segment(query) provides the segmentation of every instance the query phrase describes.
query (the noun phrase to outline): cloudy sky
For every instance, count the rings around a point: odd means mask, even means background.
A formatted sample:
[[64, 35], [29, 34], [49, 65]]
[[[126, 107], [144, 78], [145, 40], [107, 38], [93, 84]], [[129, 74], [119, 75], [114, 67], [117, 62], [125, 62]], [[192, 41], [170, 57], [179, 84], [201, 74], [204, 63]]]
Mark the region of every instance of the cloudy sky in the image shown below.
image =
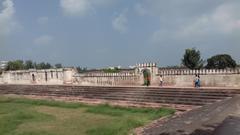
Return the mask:
[[213, 55], [221, 53], [226, 53], [231, 54], [238, 63], [240, 62], [240, 0], [0, 0], [0, 60], [13, 60], [18, 59], [51, 62], [52, 64], [60, 62], [67, 66], [75, 65], [93, 68], [98, 67], [115, 66], [120, 65], [125, 66], [132, 65], [138, 62], [147, 62], [145, 61], [157, 62], [159, 66], [174, 65], [180, 64], [180, 61], [185, 49], [195, 47], [201, 51], [203, 58], [207, 58]]

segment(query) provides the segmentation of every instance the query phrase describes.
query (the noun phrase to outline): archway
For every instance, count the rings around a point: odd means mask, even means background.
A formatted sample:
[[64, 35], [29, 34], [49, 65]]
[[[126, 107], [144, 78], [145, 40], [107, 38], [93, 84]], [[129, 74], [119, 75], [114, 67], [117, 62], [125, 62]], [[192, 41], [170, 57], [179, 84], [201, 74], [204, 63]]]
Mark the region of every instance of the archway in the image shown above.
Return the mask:
[[149, 69], [143, 69], [142, 71], [144, 80], [144, 84], [142, 85], [149, 86], [151, 83], [151, 74]]

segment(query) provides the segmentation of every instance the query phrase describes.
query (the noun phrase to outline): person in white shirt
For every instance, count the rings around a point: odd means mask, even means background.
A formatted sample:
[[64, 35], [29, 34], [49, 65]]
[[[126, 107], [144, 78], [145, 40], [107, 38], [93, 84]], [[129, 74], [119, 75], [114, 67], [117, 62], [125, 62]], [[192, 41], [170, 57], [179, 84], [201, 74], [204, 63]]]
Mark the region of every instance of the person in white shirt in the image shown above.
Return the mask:
[[162, 88], [163, 84], [163, 78], [161, 74], [160, 76], [160, 85]]

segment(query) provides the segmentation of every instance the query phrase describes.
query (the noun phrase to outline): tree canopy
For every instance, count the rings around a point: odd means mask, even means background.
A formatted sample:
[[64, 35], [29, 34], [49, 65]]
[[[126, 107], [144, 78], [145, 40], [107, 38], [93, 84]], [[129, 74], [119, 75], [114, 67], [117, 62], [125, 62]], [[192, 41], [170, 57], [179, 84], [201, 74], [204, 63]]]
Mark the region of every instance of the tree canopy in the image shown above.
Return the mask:
[[23, 70], [25, 68], [24, 63], [22, 60], [18, 60], [14, 61], [10, 61], [8, 62], [6, 70]]
[[62, 64], [61, 63], [57, 63], [56, 65], [55, 63], [55, 68], [63, 68]]
[[221, 54], [213, 56], [211, 58], [207, 59], [207, 63], [206, 68], [211, 69], [220, 69], [231, 68], [235, 68], [237, 65], [235, 60], [233, 59], [232, 58], [230, 55], [226, 54]]
[[109, 68], [103, 69], [104, 73], [116, 73], [120, 72], [120, 69], [117, 67], [113, 67], [115, 68]]
[[[42, 62], [40, 63], [33, 62], [30, 60], [25, 61], [25, 62], [22, 60], [16, 60], [14, 61], [9, 61], [7, 65], [6, 70], [21, 70], [36, 69], [49, 69], [54, 67], [49, 63]], [[58, 63], [58, 67], [63, 65], [59, 64]]]
[[196, 48], [190, 48], [192, 49], [187, 49], [186, 48], [185, 53], [182, 60], [182, 64], [188, 68], [193, 69], [199, 69], [203, 67], [203, 63], [204, 63], [202, 59], [201, 60], [201, 56], [200, 51], [195, 49]]
[[78, 72], [79, 73], [83, 73], [87, 71], [87, 67], [82, 68], [82, 67], [79, 66], [77, 67], [76, 68]]

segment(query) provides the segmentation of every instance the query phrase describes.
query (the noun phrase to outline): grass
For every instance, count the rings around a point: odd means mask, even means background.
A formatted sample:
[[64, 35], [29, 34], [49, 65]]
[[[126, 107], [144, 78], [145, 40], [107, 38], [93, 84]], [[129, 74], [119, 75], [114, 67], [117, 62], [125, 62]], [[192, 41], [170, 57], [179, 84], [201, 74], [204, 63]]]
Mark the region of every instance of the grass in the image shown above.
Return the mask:
[[42, 100], [37, 100], [13, 97], [0, 96], [0, 135], [127, 135], [133, 129], [148, 123], [153, 120], [164, 116], [173, 114], [175, 110], [162, 108], [160, 109], [131, 108], [117, 107], [106, 105], [100, 105], [94, 106], [77, 103], [70, 103], [54, 101]]

